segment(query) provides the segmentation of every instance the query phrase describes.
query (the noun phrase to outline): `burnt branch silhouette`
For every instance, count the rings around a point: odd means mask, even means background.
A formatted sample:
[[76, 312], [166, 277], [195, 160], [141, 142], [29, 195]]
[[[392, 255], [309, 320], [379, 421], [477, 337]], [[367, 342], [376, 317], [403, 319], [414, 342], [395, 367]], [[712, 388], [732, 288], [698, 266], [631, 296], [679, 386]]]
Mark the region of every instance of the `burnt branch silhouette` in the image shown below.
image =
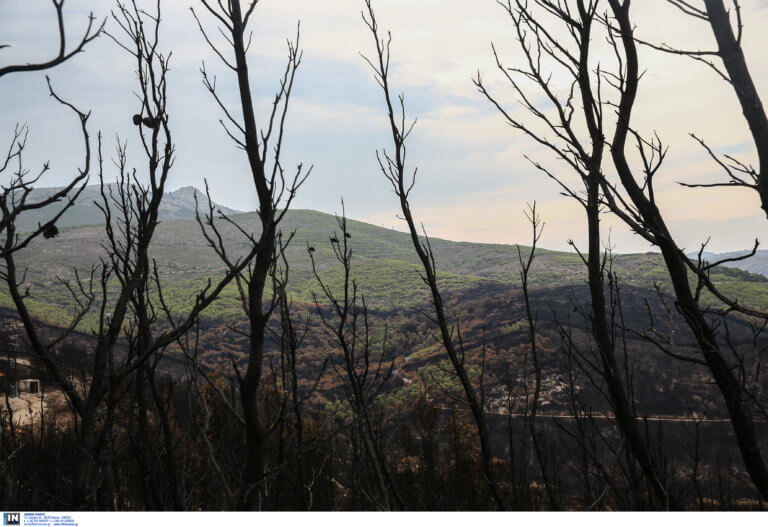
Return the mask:
[[[352, 276], [353, 256], [346, 216], [342, 214], [337, 220], [338, 229], [329, 239], [333, 255], [343, 269], [343, 280], [341, 291], [336, 291], [320, 276], [312, 247], [308, 249], [315, 280], [322, 292], [322, 296], [312, 293], [319, 317], [335, 348], [341, 350], [341, 357], [331, 357], [332, 364], [343, 383], [345, 393], [353, 412], [356, 430], [360, 437], [365, 458], [372, 470], [379, 499], [374, 498], [373, 506], [385, 510], [403, 507], [403, 500], [395, 484], [380, 436], [376, 432], [375, 415], [376, 399], [384, 390], [393, 373], [395, 361], [389, 357], [386, 326], [379, 345], [376, 341], [364, 295], [359, 292], [357, 282]], [[324, 306], [329, 304], [331, 308], [329, 314]]]
[[[122, 31], [122, 36], [108, 35], [135, 58], [139, 88], [138, 97], [143, 110], [152, 114], [159, 124], [148, 130], [140, 126], [139, 135], [147, 165], [146, 184], [137, 170], [129, 168], [126, 147], [118, 141], [115, 163], [119, 177], [115, 184], [105, 184], [100, 134], [97, 149], [101, 199], [96, 205], [104, 214], [106, 241], [101, 244], [106, 255], [91, 271], [89, 280], [83, 280], [75, 270], [75, 285], [67, 285], [79, 308], [73, 322], [62, 336], [45, 343], [26, 305], [30, 292], [21, 293], [24, 277], [18, 277], [14, 255], [59, 218], [63, 210], [30, 234], [16, 236], [14, 220], [26, 209], [25, 195], [5, 212], [7, 235], [4, 242], [5, 279], [33, 350], [65, 393], [78, 417], [78, 461], [73, 471], [71, 505], [76, 508], [97, 506], [100, 491], [94, 475], [103, 464], [114, 423], [116, 407], [127, 391], [126, 380], [135, 373], [136, 386], [142, 385], [149, 372], [147, 360], [173, 343], [191, 327], [205, 308], [212, 303], [226, 286], [246, 264], [241, 262], [217, 284], [209, 284], [196, 294], [192, 309], [167, 330], [153, 331], [155, 311], [150, 290], [161, 285], [154, 282], [149, 250], [158, 222], [158, 213], [173, 160], [174, 150], [167, 111], [167, 76], [170, 56], [159, 53], [160, 3], [156, 4], [156, 12], [151, 14], [132, 3], [127, 5], [120, 3], [112, 16]], [[94, 307], [97, 312], [96, 342], [89, 355], [83, 383], [76, 385], [52, 351]], [[91, 145], [86, 126], [88, 116], [51, 92], [53, 96], [80, 116], [86, 148], [85, 166], [65, 189], [78, 188], [68, 202], [70, 207], [84, 187], [92, 167]], [[117, 352], [121, 335], [128, 341], [127, 352]], [[23, 178], [23, 169], [18, 167], [18, 179]], [[150, 439], [144, 436], [142, 452]]]
[[[658, 473], [657, 465], [637, 425], [632, 408], [635, 402], [630, 399], [616, 356], [617, 343], [612, 331], [605, 290], [606, 282], [606, 258], [603, 252], [600, 224], [601, 209], [605, 190], [603, 170], [605, 147], [604, 119], [606, 104], [602, 96], [606, 76], [599, 65], [595, 71], [590, 70], [590, 53], [595, 27], [600, 27], [598, 15], [599, 0], [578, 1], [573, 9], [570, 3], [538, 0], [531, 4], [521, 1], [499, 2], [513, 25], [518, 43], [524, 54], [524, 66], [511, 68], [504, 64], [494, 45], [492, 49], [497, 67], [532, 120], [527, 122], [516, 117], [485, 85], [479, 73], [473, 80], [479, 92], [498, 110], [509, 124], [551, 152], [577, 175], [583, 186], [582, 191], [538, 162], [531, 161], [536, 168], [559, 185], [564, 195], [577, 201], [585, 211], [588, 227], [588, 250], [586, 255], [581, 253], [574, 242], [570, 242], [587, 269], [592, 312], [587, 315], [600, 356], [598, 370], [604, 379], [616, 422], [663, 507], [671, 507], [671, 498]], [[557, 69], [569, 77], [569, 85], [561, 95], [553, 85], [551, 72], [547, 68]], [[553, 36], [553, 27], [560, 27], [568, 36], [563, 42]], [[524, 80], [535, 87], [535, 96], [525, 89]], [[553, 110], [547, 111], [544, 104], [536, 103], [539, 94]], [[627, 221], [632, 225], [636, 218], [627, 217]], [[549, 26], [550, 19], [558, 26]]]
[[[57, 54], [52, 58], [44, 62], [36, 63], [14, 64], [0, 67], [0, 77], [13, 73], [41, 71], [51, 69], [69, 60], [78, 54], [84, 51], [87, 44], [100, 36], [106, 24], [106, 17], [98, 26], [92, 11], [88, 16], [87, 26], [80, 39], [73, 48], [67, 49], [66, 27], [64, 20], [64, 5], [66, 0], [51, 0], [56, 13], [59, 48]], [[11, 47], [11, 44], [0, 44], [0, 50]]]
[[[656, 202], [654, 179], [661, 169], [668, 150], [658, 135], [645, 137], [630, 123], [641, 76], [629, 3], [609, 0], [610, 14], [600, 14], [597, 2], [577, 2], [573, 13], [568, 3], [541, 1], [534, 3], [547, 15], [560, 20], [575, 42], [578, 52], [572, 52], [553, 36], [541, 17], [535, 16], [525, 2], [509, 2], [502, 4], [518, 29], [517, 35], [527, 59], [527, 68], [522, 70], [503, 66], [494, 49], [498, 66], [510, 83], [527, 111], [543, 123], [551, 135], [547, 136], [515, 117], [486, 89], [479, 77], [474, 80], [479, 89], [504, 116], [510, 124], [553, 152], [576, 172], [586, 185], [586, 197], [537, 162], [535, 166], [557, 181], [565, 194], [579, 201], [586, 209], [590, 226], [590, 250], [585, 262], [590, 268], [593, 320], [601, 348], [610, 350], [613, 344], [601, 321], [603, 279], [599, 253], [599, 216], [602, 207], [609, 210], [635, 232], [660, 249], [672, 283], [678, 311], [697, 340], [701, 355], [722, 394], [730, 415], [745, 464], [757, 488], [765, 496], [768, 475], [755, 432], [753, 415], [743, 381], [720, 348], [717, 332], [717, 321], [711, 318], [737, 312], [764, 320], [765, 314], [725, 295], [710, 279], [711, 270], [722, 262], [708, 263], [702, 259], [703, 245], [696, 262], [688, 257], [675, 241]], [[612, 389], [611, 396], [614, 401], [625, 400], [624, 404], [614, 404], [618, 422], [633, 448], [636, 457], [662, 500], [668, 503], [668, 493], [653, 474], [653, 465], [631, 419], [630, 405], [622, 390]], [[616, 69], [612, 71], [599, 64], [594, 72], [589, 69], [590, 40], [584, 37], [593, 29], [602, 29], [616, 59]], [[548, 76], [542, 69], [542, 56], [572, 77], [571, 89], [561, 98], [554, 92]], [[543, 111], [524, 90], [515, 75], [533, 81], [555, 109], [551, 112]], [[589, 133], [592, 152], [580, 142], [573, 126], [574, 116], [585, 119], [584, 127]], [[611, 159], [620, 183], [613, 183], [604, 172], [603, 146], [610, 148]], [[630, 140], [640, 153], [640, 170], [631, 168], [626, 151]], [[614, 379], [609, 385], [620, 386], [620, 377], [608, 354], [604, 354], [608, 360], [605, 372]], [[606, 106], [615, 110], [612, 137], [603, 127]], [[705, 290], [715, 296], [725, 307], [721, 309], [704, 304], [700, 293]], [[616, 96], [617, 102], [609, 102], [609, 93]], [[574, 92], [580, 97], [581, 105], [575, 102]], [[689, 275], [693, 275], [694, 285], [689, 282]]]
[[686, 57], [703, 64], [713, 70], [718, 77], [728, 83], [737, 99], [750, 132], [759, 163], [757, 167], [739, 160], [733, 155], [717, 155], [704, 139], [692, 131], [690, 135], [722, 169], [727, 177], [727, 181], [711, 183], [680, 183], [689, 187], [747, 187], [757, 192], [764, 212], [768, 216], [768, 117], [753, 78], [743, 45], [744, 23], [741, 6], [737, 0], [726, 2], [722, 0], [704, 0], [695, 3], [681, 0], [666, 0], [685, 16], [703, 22], [709, 26], [716, 44], [715, 49], [685, 49], [666, 43], [655, 44], [635, 36], [636, 42], [662, 52]]
[[[381, 172], [390, 184], [399, 201], [403, 219], [407, 223], [412, 243], [423, 268], [422, 279], [430, 290], [434, 315], [431, 319], [439, 329], [441, 342], [461, 384], [466, 402], [472, 413], [476, 426], [481, 449], [484, 477], [498, 509], [505, 508], [493, 469], [491, 443], [481, 397], [470, 381], [463, 359], [464, 351], [458, 328], [452, 327], [446, 316], [443, 299], [438, 285], [436, 261], [427, 235], [421, 236], [417, 227], [410, 207], [409, 196], [416, 183], [416, 169], [411, 173], [406, 173], [406, 142], [417, 121], [406, 122], [404, 95], [398, 95], [396, 102], [391, 92], [389, 81], [391, 33], [387, 32], [386, 38], [381, 37], [371, 0], [365, 0], [366, 11], [362, 16], [375, 41], [376, 55], [373, 60], [364, 57], [374, 73], [374, 77], [381, 88], [384, 96], [388, 121], [393, 143], [393, 150], [390, 154], [385, 150], [376, 153]], [[458, 346], [455, 340], [458, 335]]]
[[[203, 10], [212, 18], [225, 44], [217, 44], [193, 7], [192, 13], [205, 40], [221, 61], [236, 76], [239, 98], [239, 111], [229, 109], [218, 94], [216, 77], [208, 73], [204, 64], [201, 70], [204, 85], [226, 117], [219, 122], [236, 146], [244, 151], [247, 157], [253, 184], [258, 198], [258, 212], [261, 230], [258, 234], [247, 232], [221, 214], [219, 220], [237, 227], [254, 253], [247, 269], [237, 273], [236, 280], [244, 313], [248, 321], [249, 354], [246, 369], [238, 378], [247, 444], [246, 467], [238, 498], [241, 508], [258, 509], [264, 505], [264, 467], [267, 427], [260, 410], [259, 393], [262, 377], [267, 325], [279, 302], [274, 290], [269, 298], [265, 288], [284, 248], [278, 246], [279, 226], [302, 185], [310, 175], [311, 169], [299, 164], [291, 175], [286, 172], [282, 159], [288, 112], [297, 71], [301, 63], [302, 53], [299, 47], [300, 25], [294, 41], [288, 41], [288, 58], [268, 115], [262, 128], [257, 125], [250, 80], [248, 54], [252, 36], [248, 26], [259, 2], [253, 0], [243, 5], [238, 1], [216, 2], [201, 0]], [[213, 214], [209, 214], [205, 220], [199, 219], [207, 240], [228, 268], [234, 265], [223, 243]]]

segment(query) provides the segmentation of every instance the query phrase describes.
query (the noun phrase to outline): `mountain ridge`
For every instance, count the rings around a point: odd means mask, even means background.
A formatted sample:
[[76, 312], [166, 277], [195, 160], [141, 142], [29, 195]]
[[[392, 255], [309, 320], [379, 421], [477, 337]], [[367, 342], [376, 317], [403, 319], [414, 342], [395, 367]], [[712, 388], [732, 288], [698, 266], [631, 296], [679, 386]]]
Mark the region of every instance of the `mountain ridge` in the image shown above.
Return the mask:
[[[762, 275], [768, 277], [768, 250], [757, 250], [751, 257], [741, 260], [722, 263], [723, 267], [737, 268], [748, 272]], [[702, 258], [710, 263], [726, 259], [742, 257], [750, 254], [752, 250], [741, 250], [739, 251], [732, 251], [720, 253], [706, 252], [702, 252]], [[693, 253], [688, 256], [693, 258], [697, 257], [699, 253]]]
[[[201, 211], [207, 211], [208, 201], [204, 192], [190, 184], [171, 191], [166, 191], [160, 210], [160, 220], [164, 222], [195, 218], [196, 212], [195, 195], [197, 195]], [[104, 224], [103, 213], [94, 205], [94, 201], [101, 201], [100, 185], [89, 185], [84, 190], [77, 202], [56, 222], [59, 228], [87, 227]], [[751, 258], [723, 264], [724, 266], [768, 277], [768, 250], [758, 250]], [[60, 210], [60, 206], [54, 204], [37, 211], [31, 211], [21, 215], [17, 222], [17, 228], [21, 231], [33, 230], [39, 223], [43, 223]], [[732, 258], [748, 254], [751, 250], [741, 250], [718, 253], [705, 251], [702, 256], [710, 262], [726, 258]], [[518, 244], [492, 243], [484, 243], [433, 238], [437, 240], [470, 247], [478, 246], [491, 247], [516, 247]], [[30, 202], [39, 201], [64, 187], [38, 187], [32, 191]], [[229, 216], [254, 213], [230, 208], [213, 201], [213, 208]], [[333, 214], [307, 209], [296, 209], [291, 212], [315, 213], [328, 216], [332, 218]], [[349, 220], [395, 232], [408, 234], [401, 231], [357, 220]], [[543, 249], [539, 250], [567, 254], [576, 254], [571, 251]], [[644, 254], [660, 254], [652, 251], [645, 253], [620, 253], [625, 256]], [[689, 253], [690, 257], [695, 259], [699, 253]], [[116, 183], [110, 183], [106, 186], [111, 186]]]
[[[74, 205], [67, 210], [57, 222], [58, 228], [63, 228], [104, 224], [103, 212], [94, 204], [102, 201], [101, 185], [87, 185]], [[160, 221], [165, 221], [195, 218], [195, 198], [197, 194], [201, 210], [207, 210], [208, 200], [205, 193], [193, 186], [185, 186], [173, 191], [166, 191], [159, 212]], [[65, 203], [59, 202], [47, 206], [39, 210], [26, 211], [17, 219], [17, 228], [21, 231], [29, 231], [48, 220], [62, 209]], [[33, 189], [27, 201], [33, 203], [41, 201], [64, 187], [40, 187]], [[243, 212], [214, 203], [213, 207], [227, 214], [237, 214]], [[116, 183], [107, 183], [107, 187], [113, 187]]]
[[[379, 309], [407, 309], [425, 301], [429, 295], [418, 274], [420, 263], [413, 249], [410, 234], [359, 221], [347, 219], [353, 253], [353, 275], [371, 307]], [[103, 225], [61, 228], [56, 239], [37, 239], [19, 255], [19, 264], [29, 268], [28, 281], [36, 313], [54, 322], [67, 323], [73, 302], [57, 278], [74, 279], [74, 268], [84, 277], [103, 256]], [[200, 227], [193, 218], [163, 221], [159, 224], [150, 251], [157, 262], [166, 297], [181, 313], [208, 280], [223, 275], [224, 267], [200, 233]], [[431, 245], [435, 253], [439, 278], [446, 291], [490, 290], [505, 291], [519, 286], [519, 267], [517, 245], [457, 242], [432, 237]], [[288, 211], [281, 225], [284, 233], [293, 232], [295, 236], [286, 253], [290, 266], [289, 293], [297, 300], [311, 303], [317, 289], [308, 253], [309, 245], [315, 248], [314, 256], [319, 274], [333, 287], [340, 286], [343, 274], [329, 241], [338, 231], [336, 216], [304, 209]], [[586, 279], [585, 268], [577, 254], [538, 248], [530, 278], [531, 288], [584, 285]], [[649, 297], [655, 297], [652, 283], [667, 284], [668, 276], [661, 257], [657, 253], [617, 254], [613, 258], [613, 269], [624, 284], [644, 289]], [[768, 309], [768, 278], [736, 269], [723, 268], [713, 271], [712, 277], [723, 292], [757, 308]], [[230, 257], [235, 258], [248, 252], [249, 243], [235, 226], [221, 220], [218, 224]], [[229, 288], [207, 315], [213, 317], [239, 317], [235, 288]], [[247, 232], [257, 233], [261, 227], [257, 212], [235, 213], [229, 217]], [[0, 292], [0, 304], [9, 305], [9, 299]], [[531, 248], [520, 245], [524, 257]]]

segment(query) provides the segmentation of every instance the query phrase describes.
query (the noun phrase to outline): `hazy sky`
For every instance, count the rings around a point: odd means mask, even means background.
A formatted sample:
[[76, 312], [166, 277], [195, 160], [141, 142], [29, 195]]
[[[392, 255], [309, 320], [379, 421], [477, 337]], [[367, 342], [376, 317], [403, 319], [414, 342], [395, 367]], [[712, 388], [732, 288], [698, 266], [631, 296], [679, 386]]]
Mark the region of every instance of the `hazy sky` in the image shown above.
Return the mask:
[[[471, 78], [477, 70], [514, 112], [516, 100], [492, 62], [490, 44], [493, 40], [510, 66], [521, 60], [508, 18], [494, 0], [377, 0], [379, 24], [393, 31], [392, 83], [405, 94], [409, 113], [419, 119], [410, 147], [411, 161], [420, 168], [413, 207], [432, 235], [450, 239], [502, 243], [527, 242], [529, 229], [521, 212], [527, 202], [537, 200], [546, 225], [542, 246], [563, 249], [568, 239], [584, 241], [585, 221], [580, 209], [523, 158], [524, 153], [567, 177], [567, 169], [504, 123], [472, 86]], [[390, 144], [380, 92], [360, 54], [372, 52], [372, 41], [360, 18], [362, 0], [262, 0], [256, 10], [250, 65], [259, 118], [263, 122], [286, 55], [285, 39], [294, 36], [297, 22], [301, 20], [304, 57], [289, 118], [286, 166], [302, 161], [316, 168], [294, 207], [337, 212], [342, 195], [350, 217], [398, 229], [397, 202], [377, 168], [374, 150]], [[683, 190], [676, 181], [713, 181], [723, 176], [687, 134], [694, 131], [720, 152], [733, 153], [746, 162], [757, 162], [742, 115], [731, 89], [706, 68], [679, 57], [644, 50], [642, 58], [646, 70], [634, 124], [647, 132], [656, 129], [670, 148], [666, 168], [657, 178], [657, 197], [679, 241], [691, 250], [711, 235], [711, 250], [724, 251], [749, 247], [756, 236], [768, 243], [768, 224], [751, 192], [727, 189]], [[256, 201], [242, 152], [234, 148], [217, 123], [221, 113], [200, 83], [199, 68], [203, 60], [215, 74], [226, 98], [234, 102], [234, 79], [205, 45], [188, 10], [195, 0], [164, 0], [163, 48], [173, 50], [169, 110], [178, 156], [170, 181], [171, 189], [210, 181], [214, 200], [234, 208], [253, 211]], [[133, 62], [107, 38], [101, 38], [69, 63], [49, 72], [59, 94], [93, 112], [91, 130], [101, 129], [110, 147], [116, 134], [137, 144], [130, 119], [135, 110]], [[0, 137], [5, 145], [16, 122], [27, 122], [31, 130], [28, 164], [51, 160], [53, 169], [43, 184], [60, 185], [72, 176], [81, 151], [75, 119], [48, 97], [42, 73], [8, 75], [0, 83]], [[0, 43], [14, 46], [0, 52], [0, 64], [45, 58], [56, 52], [55, 17], [50, 0], [0, 0]], [[710, 28], [669, 9], [664, 0], [646, 0], [633, 2], [638, 34], [650, 40], [704, 48], [712, 47]], [[768, 101], [768, 1], [743, 0], [746, 52], [759, 90]], [[87, 11], [106, 17], [111, 1], [67, 0], [67, 28], [73, 41], [84, 27]], [[619, 252], [647, 250], [646, 244], [606, 216], [605, 226], [615, 225], [611, 236]]]

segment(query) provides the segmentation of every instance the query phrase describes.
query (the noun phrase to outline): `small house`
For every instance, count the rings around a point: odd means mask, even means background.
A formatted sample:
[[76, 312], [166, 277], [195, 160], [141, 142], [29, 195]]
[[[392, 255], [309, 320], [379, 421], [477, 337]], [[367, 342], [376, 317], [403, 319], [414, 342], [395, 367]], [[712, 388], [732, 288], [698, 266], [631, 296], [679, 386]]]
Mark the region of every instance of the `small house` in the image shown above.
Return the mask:
[[24, 379], [18, 381], [18, 389], [19, 393], [26, 393], [35, 394], [40, 393], [40, 381], [37, 379]]

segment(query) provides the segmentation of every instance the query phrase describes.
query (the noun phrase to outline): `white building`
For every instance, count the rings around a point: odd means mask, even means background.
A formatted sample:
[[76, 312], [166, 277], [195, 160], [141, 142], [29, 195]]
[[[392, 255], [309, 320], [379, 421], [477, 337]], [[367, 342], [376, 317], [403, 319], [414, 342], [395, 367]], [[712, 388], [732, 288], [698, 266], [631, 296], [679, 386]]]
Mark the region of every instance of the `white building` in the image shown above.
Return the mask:
[[24, 379], [18, 381], [18, 389], [19, 393], [26, 393], [35, 394], [40, 393], [41, 386], [39, 379]]

